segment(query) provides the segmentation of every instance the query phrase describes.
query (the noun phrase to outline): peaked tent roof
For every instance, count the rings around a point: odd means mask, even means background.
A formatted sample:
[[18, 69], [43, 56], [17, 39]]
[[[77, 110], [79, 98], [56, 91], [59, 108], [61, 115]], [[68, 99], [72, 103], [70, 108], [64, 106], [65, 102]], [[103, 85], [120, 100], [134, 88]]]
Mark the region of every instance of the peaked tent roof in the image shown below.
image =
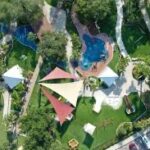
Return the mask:
[[71, 112], [75, 109], [69, 105], [66, 104], [56, 99], [53, 95], [49, 94], [49, 93], [45, 88], [41, 88], [43, 93], [44, 93], [44, 94], [48, 99], [49, 101], [53, 106], [57, 114], [61, 125], [63, 124], [66, 119], [66, 118], [70, 113], [71, 115]]
[[11, 89], [21, 82], [23, 79], [24, 81], [24, 78], [22, 74], [22, 69], [18, 66], [20, 65], [16, 65], [14, 66], [8, 70], [8, 71], [3, 74], [3, 79], [4, 77], [5, 82]]
[[74, 106], [76, 106], [77, 100], [81, 90], [83, 86], [83, 80], [78, 81], [69, 83], [67, 83], [54, 84], [40, 83], [41, 85], [46, 87], [52, 90], [62, 96]]
[[39, 81], [42, 81], [54, 79], [68, 78], [72, 79], [76, 79], [76, 76], [73, 75], [67, 72], [66, 72], [63, 70], [57, 67], [42, 79]]
[[111, 68], [107, 67], [106, 67], [103, 72], [98, 75], [99, 78], [101, 78], [101, 80], [105, 82], [108, 86], [111, 86], [115, 81], [118, 77], [118, 76]]

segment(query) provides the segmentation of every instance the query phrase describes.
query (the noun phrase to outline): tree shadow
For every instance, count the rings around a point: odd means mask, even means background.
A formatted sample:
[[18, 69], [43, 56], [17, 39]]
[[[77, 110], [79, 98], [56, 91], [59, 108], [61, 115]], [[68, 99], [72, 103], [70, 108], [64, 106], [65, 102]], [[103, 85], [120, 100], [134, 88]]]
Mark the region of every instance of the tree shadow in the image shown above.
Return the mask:
[[86, 133], [85, 140], [84, 138], [83, 144], [85, 145], [90, 149], [94, 140], [94, 138], [90, 135]]
[[57, 121], [57, 129], [59, 132], [60, 133], [60, 137], [64, 137], [63, 136], [67, 130], [72, 121], [67, 121], [62, 124], [64, 125], [60, 125], [59, 121], [58, 123]]
[[126, 91], [126, 93], [137, 92], [138, 90], [135, 86], [133, 81], [132, 81], [130, 86], [129, 87]]
[[110, 88], [106, 89], [102, 89], [102, 90], [106, 95], [110, 95], [108, 94], [113, 93], [115, 95], [120, 95], [120, 94], [122, 90], [121, 86], [122, 88], [122, 86], [126, 81], [125, 77], [121, 77], [116, 80], [116, 84], [111, 86]]

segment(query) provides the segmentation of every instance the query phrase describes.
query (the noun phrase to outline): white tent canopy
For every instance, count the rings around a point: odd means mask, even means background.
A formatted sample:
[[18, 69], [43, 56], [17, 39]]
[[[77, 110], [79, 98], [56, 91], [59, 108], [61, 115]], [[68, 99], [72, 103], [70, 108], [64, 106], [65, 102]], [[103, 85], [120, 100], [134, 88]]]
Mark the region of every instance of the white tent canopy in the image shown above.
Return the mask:
[[83, 126], [85, 127], [83, 127], [85, 132], [91, 135], [93, 135], [94, 132], [96, 128], [97, 127], [91, 124], [92, 123], [88, 123]]
[[111, 68], [107, 67], [102, 71], [104, 72], [101, 72], [98, 76], [101, 80], [102, 81], [106, 83], [109, 88], [111, 85], [115, 83], [115, 81], [118, 77], [118, 76]]
[[22, 74], [22, 69], [17, 65], [14, 66], [8, 70], [8, 71], [3, 74], [3, 78], [5, 82], [5, 84], [6, 84], [12, 89], [13, 88], [18, 84], [24, 80], [24, 78]]
[[40, 85], [44, 86], [52, 90], [65, 98], [69, 102], [74, 106], [76, 106], [77, 100], [81, 90], [82, 90], [83, 86], [83, 81], [81, 80], [79, 81], [68, 83], [52, 84], [44, 83], [40, 83]]

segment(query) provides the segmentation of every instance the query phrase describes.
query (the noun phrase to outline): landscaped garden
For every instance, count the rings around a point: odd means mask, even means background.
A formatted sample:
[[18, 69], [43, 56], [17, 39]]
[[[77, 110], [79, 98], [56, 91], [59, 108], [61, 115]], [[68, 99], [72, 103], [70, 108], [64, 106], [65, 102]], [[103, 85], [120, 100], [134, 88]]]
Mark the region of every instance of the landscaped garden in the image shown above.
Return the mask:
[[[22, 34], [29, 35], [27, 29], [19, 30], [20, 44], [16, 36], [14, 30], [25, 25], [32, 27], [38, 22], [42, 20], [43, 14], [42, 9], [44, 2], [43, 0], [31, 0], [19, 3], [15, 1], [10, 2], [0, 1], [0, 11], [1, 9], [0, 21], [5, 22], [10, 26], [10, 33], [13, 38], [13, 42], [12, 49], [5, 54], [3, 52], [5, 45], [1, 47], [0, 52], [2, 51], [0, 59], [1, 66], [0, 71], [0, 77], [8, 69], [18, 64], [23, 70], [23, 75], [26, 79], [11, 90], [6, 88], [10, 93], [12, 98], [11, 107], [11, 112], [7, 119], [2, 119], [2, 112], [3, 104], [0, 100], [0, 149], [16, 149], [21, 146], [26, 150], [32, 150], [36, 149], [45, 150], [49, 149], [56, 150], [65, 150], [69, 148], [68, 143], [71, 139], [75, 139], [79, 144], [79, 150], [98, 150], [104, 149], [127, 137], [135, 132], [146, 128], [150, 124], [148, 120], [141, 121], [140, 119], [145, 117], [147, 120], [149, 109], [149, 90], [139, 96], [138, 93], [130, 93], [130, 90], [123, 86], [122, 93], [119, 95], [115, 94], [117, 88], [119, 88], [117, 82], [112, 86], [102, 89], [101, 83], [101, 78], [108, 78], [109, 73], [104, 77], [91, 77], [91, 81], [93, 85], [89, 84], [90, 80], [84, 76], [80, 78], [69, 78], [70, 75], [69, 70], [75, 71], [77, 66], [81, 65], [81, 58], [85, 55], [84, 51], [90, 51], [87, 58], [95, 54], [99, 60], [95, 60], [90, 69], [97, 72], [97, 61], [104, 63], [107, 61], [107, 53], [94, 53], [93, 50], [107, 50], [111, 47], [113, 58], [108, 66], [114, 71], [112, 71], [121, 82], [123, 76], [127, 82], [128, 78], [124, 74], [125, 70], [131, 60], [122, 56], [116, 43], [115, 34], [117, 18], [116, 2], [113, 0], [108, 1], [100, 0], [82, 0], [70, 1], [46, 0], [48, 4], [58, 7], [60, 7], [66, 11], [66, 28], [70, 35], [66, 34], [66, 29], [64, 33], [52, 32], [44, 32], [40, 35], [41, 30], [34, 35], [30, 34], [31, 46], [35, 36], [36, 40], [36, 52], [24, 45], [23, 41], [28, 42]], [[134, 82], [144, 83], [144, 79], [150, 83], [150, 71], [149, 67], [150, 63], [149, 58], [150, 54], [150, 50], [149, 34], [140, 14], [138, 2], [127, 0], [123, 9], [124, 17], [122, 31], [123, 41], [130, 57], [140, 58], [138, 60], [143, 61], [141, 65], [135, 66], [133, 70], [133, 76], [136, 80]], [[26, 99], [26, 95], [30, 94], [32, 84], [34, 80], [30, 80], [37, 63], [38, 56], [42, 56], [42, 60], [38, 67], [40, 73], [35, 74], [38, 76], [31, 96], [30, 99]], [[71, 103], [70, 99], [75, 97], [71, 92], [77, 89], [72, 86], [64, 85], [69, 82], [70, 84], [82, 82], [82, 89], [77, 92], [79, 96], [77, 104]], [[122, 98], [122, 104], [117, 110], [112, 106], [97, 104], [101, 107], [97, 114], [94, 108], [97, 102], [106, 102], [106, 97], [108, 102], [118, 103]], [[49, 29], [58, 22], [57, 18], [61, 9], [58, 8], [52, 16], [52, 20], [48, 20]], [[90, 123], [96, 127], [93, 135], [86, 133], [83, 127], [86, 123]], [[49, 81], [49, 79], [45, 80], [46, 86], [40, 81], [47, 73], [50, 78], [49, 72], [53, 74], [53, 80]], [[104, 91], [104, 95], [98, 97], [99, 101], [93, 97], [98, 90], [99, 95]], [[88, 92], [89, 88], [92, 96], [86, 97], [82, 96], [83, 92]], [[97, 39], [95, 35], [102, 32], [107, 34], [102, 34], [103, 40]], [[45, 17], [49, 18], [48, 10], [45, 8]], [[77, 64], [76, 68], [70, 63], [75, 60]], [[65, 111], [72, 112], [65, 116], [63, 110], [65, 106]], [[68, 116], [73, 114], [73, 118], [69, 121], [67, 119]], [[51, 89], [44, 93], [44, 88], [46, 87]], [[53, 70], [56, 66], [58, 70], [54, 74]], [[124, 123], [133, 126], [129, 129]], [[107, 90], [115, 95], [106, 94]], [[101, 59], [100, 55], [105, 55], [105, 59]], [[27, 104], [27, 112], [23, 105]], [[58, 108], [63, 112], [60, 116]], [[94, 78], [98, 86], [96, 87], [94, 83]], [[116, 44], [114, 51], [112, 44]], [[66, 97], [71, 93], [71, 98]], [[135, 89], [138, 91], [139, 84]], [[73, 87], [69, 89], [64, 86]], [[106, 48], [106, 43], [110, 45]], [[65, 78], [60, 80], [60, 76]], [[11, 9], [14, 10], [11, 15]], [[11, 25], [11, 22], [17, 25]], [[88, 86], [85, 84], [88, 82]], [[62, 115], [64, 120], [62, 121]]]
[[[101, 149], [110, 145], [117, 141], [116, 134], [116, 130], [120, 123], [124, 122], [128, 122], [136, 120], [141, 114], [145, 112], [145, 108], [139, 97], [137, 93], [133, 93], [129, 95], [129, 99], [131, 103], [135, 106], [136, 112], [130, 115], [127, 115], [125, 111], [126, 105], [125, 107], [124, 102], [121, 107], [117, 110], [115, 110], [108, 106], [103, 106], [101, 111], [98, 115], [92, 110], [94, 102], [94, 98], [79, 98], [78, 103], [78, 104], [75, 111], [73, 120], [69, 122], [68, 121], [61, 126], [58, 122], [57, 127], [57, 134], [58, 138], [63, 144], [66, 148], [68, 145], [68, 141], [73, 138], [77, 139], [79, 142], [79, 148], [81, 149], [88, 150], [89, 148], [94, 149]], [[31, 98], [28, 111], [30, 112], [33, 109], [38, 109], [39, 107], [39, 100], [40, 102], [40, 107], [46, 107], [50, 105], [46, 98], [40, 95], [43, 95], [40, 90], [38, 83], [35, 87]], [[87, 135], [86, 134], [83, 129], [84, 124], [88, 123], [88, 122], [93, 124], [97, 127], [92, 137]]]

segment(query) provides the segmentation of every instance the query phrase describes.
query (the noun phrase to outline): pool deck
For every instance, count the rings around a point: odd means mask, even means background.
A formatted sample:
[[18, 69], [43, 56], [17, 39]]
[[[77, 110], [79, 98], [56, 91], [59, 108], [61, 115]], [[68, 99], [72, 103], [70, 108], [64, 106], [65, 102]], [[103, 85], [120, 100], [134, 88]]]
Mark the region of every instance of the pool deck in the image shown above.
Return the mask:
[[[86, 71], [82, 70], [80, 66], [76, 68], [76, 71], [80, 73], [83, 77], [84, 78], [91, 76], [98, 76], [110, 62], [113, 58], [114, 44], [111, 38], [110, 38], [106, 35], [108, 34], [103, 33], [99, 34], [95, 36], [92, 37], [96, 37], [104, 41], [105, 43], [105, 47], [108, 52], [108, 58], [107, 60], [102, 62], [98, 62], [97, 65], [96, 69], [92, 69], [93, 67], [93, 66], [88, 70]], [[82, 42], [82, 50], [84, 51], [86, 47], [85, 42], [83, 39], [83, 34], [90, 34], [88, 35], [92, 36], [89, 32], [88, 28], [84, 25], [81, 24], [77, 17], [77, 14], [75, 12], [75, 7], [73, 7], [72, 10], [71, 15], [73, 23], [75, 26], [79, 34], [80, 38]]]

